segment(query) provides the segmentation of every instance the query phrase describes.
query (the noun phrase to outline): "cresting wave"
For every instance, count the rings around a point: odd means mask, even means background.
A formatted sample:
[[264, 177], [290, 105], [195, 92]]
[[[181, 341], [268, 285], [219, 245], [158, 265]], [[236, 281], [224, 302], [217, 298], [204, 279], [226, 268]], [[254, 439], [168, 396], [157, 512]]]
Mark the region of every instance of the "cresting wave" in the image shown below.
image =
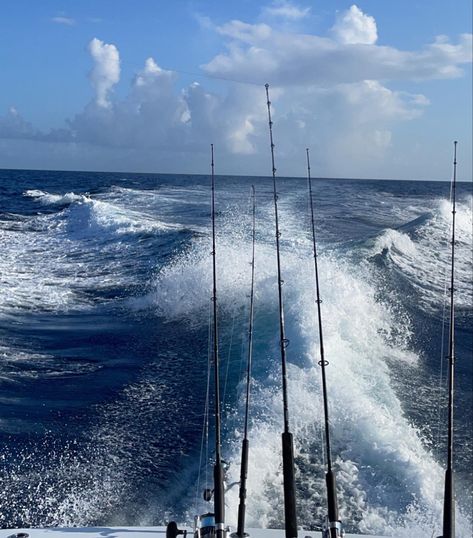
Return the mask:
[[[331, 398], [331, 412], [341, 503], [341, 514], [349, 530], [405, 536], [429, 536], [440, 520], [442, 511], [442, 470], [425, 446], [422, 434], [411, 425], [402, 410], [401, 397], [392, 387], [390, 365], [408, 367], [415, 376], [418, 356], [410, 350], [410, 332], [407, 319], [379, 301], [375, 279], [368, 269], [353, 265], [334, 254], [321, 257], [321, 266], [326, 355], [332, 363], [328, 370]], [[321, 428], [320, 373], [317, 365], [318, 349], [310, 255], [301, 237], [285, 249], [283, 260], [287, 333], [291, 343], [288, 350], [291, 405], [291, 425], [295, 438], [301, 525], [321, 525], [324, 513], [323, 459], [321, 455]], [[271, 244], [258, 242], [256, 258], [256, 304], [255, 335], [259, 331], [265, 336], [255, 349], [256, 390], [252, 400], [251, 450], [248, 489], [247, 525], [279, 527], [283, 524], [281, 476], [280, 437], [282, 421], [276, 322], [274, 315], [277, 295], [274, 268], [274, 249]], [[153, 300], [161, 313], [169, 319], [199, 319], [204, 324], [210, 281], [208, 245], [203, 240], [161, 272]], [[232, 237], [227, 228], [218, 239], [217, 267], [221, 315], [228, 320], [233, 309], [243, 307], [242, 299], [248, 292], [248, 262], [250, 245]], [[227, 442], [230, 466], [228, 483], [239, 481], [239, 433]], [[235, 487], [227, 493], [229, 523], [235, 524], [239, 490]], [[459, 523], [459, 534], [466, 537], [471, 529], [468, 519], [462, 516]], [[235, 431], [241, 420], [234, 414]], [[268, 330], [268, 319], [274, 324]]]
[[[376, 237], [370, 248], [372, 256], [386, 256], [397, 269], [400, 275], [411, 284], [422, 299], [421, 304], [422, 308], [429, 312], [439, 311], [443, 306], [445, 288], [450, 269], [451, 213], [451, 204], [443, 199], [437, 201], [432, 211], [397, 229], [388, 229]], [[457, 206], [455, 275], [456, 279], [456, 305], [459, 309], [472, 307], [473, 297], [472, 275], [473, 271], [473, 260], [471, 255], [473, 242], [472, 200], [471, 196], [459, 202]]]
[[[146, 210], [139, 212], [135, 209], [131, 209], [120, 204], [120, 199], [115, 203], [105, 200], [97, 199], [85, 194], [76, 194], [72, 192], [61, 195], [48, 193], [38, 190], [27, 190], [24, 195], [38, 199], [43, 205], [69, 205], [70, 207], [64, 211], [71, 222], [68, 224], [70, 231], [95, 236], [106, 230], [110, 233], [119, 233], [117, 234], [152, 232], [177, 229], [181, 229], [180, 226], [158, 221], [155, 215], [148, 214]], [[144, 197], [145, 191], [140, 191], [140, 197]], [[148, 195], [155, 195], [152, 191]]]
[[86, 199], [86, 195], [79, 195], [72, 192], [67, 193], [63, 195], [55, 194], [48, 193], [37, 189], [33, 189], [25, 191], [24, 196], [35, 198], [45, 205], [54, 205], [69, 204], [73, 202], [82, 201]]
[[55, 212], [0, 222], [0, 240], [3, 246], [3, 255], [0, 260], [0, 272], [2, 280], [0, 315], [37, 309], [45, 311], [60, 311], [83, 308], [95, 303], [90, 291], [113, 289], [133, 282], [133, 267], [122, 263], [123, 249], [137, 248], [127, 243], [131, 235], [157, 235], [170, 232], [178, 232], [184, 229], [180, 224], [163, 223], [147, 212], [129, 208], [119, 201], [111, 202], [72, 192], [62, 195], [36, 190], [27, 190], [24, 195], [39, 201], [43, 205], [51, 205], [58, 208]]

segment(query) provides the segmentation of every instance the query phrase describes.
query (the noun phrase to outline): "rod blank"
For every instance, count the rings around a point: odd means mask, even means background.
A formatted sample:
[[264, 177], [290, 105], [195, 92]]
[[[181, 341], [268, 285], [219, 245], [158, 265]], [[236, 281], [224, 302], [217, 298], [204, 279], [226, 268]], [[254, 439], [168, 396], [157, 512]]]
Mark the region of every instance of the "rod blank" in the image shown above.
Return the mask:
[[278, 215], [278, 198], [276, 184], [276, 169], [275, 164], [273, 135], [272, 128], [273, 124], [271, 116], [271, 102], [269, 98], [269, 84], [265, 84], [266, 92], [271, 153], [273, 185], [274, 210], [275, 214], [275, 229], [277, 261], [277, 272], [279, 307], [280, 345], [282, 376], [283, 407], [284, 423], [284, 431], [282, 435], [282, 446], [284, 490], [285, 520], [285, 532], [286, 538], [297, 538], [297, 524], [295, 490], [293, 441], [289, 428], [288, 396], [287, 383], [286, 350], [288, 343], [285, 333], [284, 312], [282, 288], [283, 281], [281, 274], [280, 247], [280, 235]]

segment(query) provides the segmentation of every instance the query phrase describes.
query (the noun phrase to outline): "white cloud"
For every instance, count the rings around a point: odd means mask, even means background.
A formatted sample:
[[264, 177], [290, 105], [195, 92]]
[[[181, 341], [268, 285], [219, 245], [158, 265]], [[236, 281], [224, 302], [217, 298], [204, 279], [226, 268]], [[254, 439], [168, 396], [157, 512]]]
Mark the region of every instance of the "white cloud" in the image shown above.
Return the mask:
[[377, 40], [377, 27], [375, 19], [371, 16], [364, 14], [356, 5], [352, 5], [348, 10], [338, 15], [335, 25], [332, 27], [332, 31], [338, 41], [345, 44], [374, 44]]
[[129, 95], [123, 100], [114, 102], [113, 106], [99, 107], [93, 102], [68, 123], [72, 138], [76, 142], [98, 145], [108, 147], [145, 149], [150, 148], [173, 151], [177, 148], [187, 151], [207, 151], [210, 141], [215, 141], [222, 151], [237, 155], [250, 155], [255, 153], [254, 139], [258, 126], [265, 126], [265, 111], [257, 97], [261, 92], [260, 88], [240, 86], [233, 89], [224, 97], [209, 93], [199, 83], [194, 83], [182, 91], [175, 89], [176, 74], [160, 68], [153, 58], [148, 58], [143, 69], [138, 72], [134, 78]]
[[232, 21], [219, 27], [218, 31], [221, 35], [231, 38], [227, 51], [217, 55], [203, 67], [210, 75], [263, 84], [268, 81], [276, 85], [287, 86], [314, 84], [327, 87], [341, 83], [359, 82], [365, 80], [420, 80], [450, 78], [461, 76], [462, 72], [461, 65], [472, 61], [472, 34], [462, 34], [457, 45], [442, 39], [426, 46], [418, 51], [404, 51], [386, 46], [342, 43], [330, 38], [287, 32], [275, 31], [265, 24], [249, 24], [238, 21]]
[[96, 103], [99, 107], [108, 108], [110, 105], [109, 94], [114, 85], [119, 82], [120, 74], [120, 61], [118, 49], [112, 44], [106, 44], [95, 37], [89, 44], [89, 51], [94, 61], [94, 67], [88, 76], [96, 92]]
[[[399, 127], [420, 117], [430, 102], [424, 94], [389, 89], [389, 80], [396, 80], [399, 88], [406, 81], [460, 77], [463, 65], [471, 61], [471, 34], [463, 34], [455, 43], [443, 35], [419, 50], [407, 51], [376, 44], [376, 22], [353, 6], [346, 13], [339, 16], [330, 37], [276, 30], [273, 24], [254, 24], [233, 20], [219, 26], [201, 17], [201, 23], [221, 37], [221, 50], [204, 68], [209, 74], [231, 79], [255, 81], [258, 85], [227, 84], [220, 92], [210, 92], [203, 84], [193, 83], [183, 88], [176, 73], [161, 68], [153, 57], [149, 57], [134, 76], [127, 97], [117, 98], [112, 91], [120, 78], [120, 55], [116, 46], [94, 38], [88, 46], [94, 65], [89, 77], [95, 92], [94, 100], [67, 122], [65, 129], [40, 134], [13, 109], [0, 119], [0, 138], [14, 140], [18, 149], [21, 139], [27, 139], [30, 145], [40, 140], [50, 150], [58, 140], [66, 141], [64, 153], [82, 168], [198, 172], [207, 171], [209, 143], [215, 142], [219, 162], [226, 164], [218, 173], [269, 174], [267, 119], [263, 83], [270, 81], [279, 173], [304, 175], [304, 148], [310, 145], [313, 163], [318, 175], [335, 176], [380, 176], [379, 171], [386, 169], [385, 175], [396, 175], [388, 165], [404, 159], [394, 153], [399, 142], [396, 136]], [[62, 153], [55, 148], [55, 159]]]
[[221, 35], [235, 39], [244, 43], [251, 44], [261, 42], [265, 42], [271, 39], [272, 33], [271, 27], [266, 24], [249, 24], [238, 20], [234, 20], [216, 28], [217, 32]]
[[51, 21], [57, 24], [67, 25], [68, 26], [72, 26], [76, 24], [76, 23], [75, 19], [69, 17], [61, 16], [56, 16], [51, 19]]
[[274, 0], [270, 6], [263, 8], [263, 15], [268, 15], [272, 17], [279, 17], [284, 19], [293, 20], [293, 21], [302, 19], [308, 16], [310, 12], [310, 7], [304, 8], [298, 6], [286, 0]]
[[300, 163], [299, 174], [303, 175], [301, 148], [310, 146], [315, 168], [318, 174], [349, 177], [376, 174], [375, 170], [383, 166], [392, 147], [393, 129], [401, 123], [413, 120], [421, 115], [426, 104], [425, 98], [404, 92], [398, 92], [390, 90], [377, 81], [363, 81], [354, 83], [336, 85], [330, 88], [321, 88], [314, 86], [297, 87], [287, 91], [272, 92], [272, 100], [275, 104], [273, 118], [276, 141], [279, 156], [282, 150], [285, 161], [298, 158]]

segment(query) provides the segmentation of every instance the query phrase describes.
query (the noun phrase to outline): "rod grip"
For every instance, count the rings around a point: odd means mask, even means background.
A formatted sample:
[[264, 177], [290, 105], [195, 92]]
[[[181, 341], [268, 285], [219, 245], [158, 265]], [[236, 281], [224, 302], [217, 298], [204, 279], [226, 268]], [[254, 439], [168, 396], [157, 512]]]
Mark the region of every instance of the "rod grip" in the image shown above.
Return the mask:
[[445, 475], [444, 509], [443, 520], [443, 538], [454, 538], [455, 534], [455, 509], [454, 486], [454, 480], [452, 468], [447, 468]]
[[335, 473], [330, 469], [326, 474], [327, 497], [328, 505], [328, 516], [330, 521], [334, 522], [339, 520], [338, 507], [337, 497], [336, 492], [336, 482]]
[[248, 471], [248, 465], [249, 443], [248, 439], [243, 439], [242, 444], [242, 457], [241, 464], [240, 481], [239, 498], [240, 500], [238, 510], [237, 536], [243, 538], [244, 534], [245, 518], [246, 504], [245, 506], [246, 496], [246, 483]]
[[295, 482], [294, 463], [293, 437], [290, 432], [284, 432], [282, 435], [282, 446], [283, 468], [285, 518], [285, 534], [286, 538], [297, 538], [297, 527], [296, 504]]
[[221, 538], [225, 535], [222, 529], [224, 523], [225, 515], [224, 492], [224, 471], [221, 462], [217, 461], [214, 466], [214, 511], [216, 527], [217, 531], [216, 532], [217, 538]]

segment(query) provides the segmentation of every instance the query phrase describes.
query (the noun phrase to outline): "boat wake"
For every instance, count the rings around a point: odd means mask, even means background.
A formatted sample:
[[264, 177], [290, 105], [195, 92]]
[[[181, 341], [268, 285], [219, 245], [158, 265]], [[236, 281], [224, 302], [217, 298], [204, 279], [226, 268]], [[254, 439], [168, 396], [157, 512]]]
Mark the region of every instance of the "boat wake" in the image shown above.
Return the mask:
[[[420, 357], [412, 350], [409, 319], [380, 300], [376, 278], [368, 267], [355, 266], [339, 254], [331, 253], [320, 258], [326, 354], [332, 364], [328, 369], [328, 381], [332, 397], [331, 414], [337, 464], [342, 516], [348, 531], [402, 535], [407, 536], [415, 530], [429, 536], [441, 518], [443, 493], [442, 470], [429, 450], [423, 433], [412, 424], [403, 410], [402, 395], [395, 390], [392, 380], [398, 368], [407, 369], [415, 377]], [[322, 412], [318, 348], [311, 263], [303, 237], [297, 238], [293, 229], [291, 235], [294, 239], [284, 252], [283, 272], [285, 280], [286, 326], [291, 345], [288, 349], [291, 426], [294, 432], [300, 508], [300, 525], [321, 525], [325, 512], [321, 431]], [[273, 245], [261, 242], [257, 245], [256, 264], [256, 303], [255, 334], [259, 335], [254, 354], [256, 391], [252, 399], [252, 416], [247, 518], [249, 526], [281, 527], [283, 523], [281, 475], [280, 435], [282, 427], [276, 312], [276, 286]], [[208, 291], [211, 287], [207, 243], [202, 241], [161, 271], [155, 294], [148, 296], [165, 318], [207, 321]], [[242, 300], [248, 289], [249, 242], [242, 247], [242, 236], [232, 237], [232, 228], [220, 233], [218, 262], [220, 303], [223, 319], [231, 319], [234, 311], [245, 307]], [[239, 481], [239, 457], [240, 437], [235, 434], [227, 448], [230, 454], [229, 484]], [[236, 518], [238, 499], [237, 487], [227, 493], [230, 518]], [[415, 247], [403, 237], [403, 253], [410, 254]], [[459, 524], [466, 536], [469, 528], [468, 520], [464, 517]], [[235, 430], [239, 424], [241, 409], [234, 414]]]
[[[16, 319], [15, 332], [2, 340], [1, 386], [38, 390], [39, 396], [3, 390], [1, 403], [14, 411], [1, 421], [3, 436], [21, 436], [19, 444], [5, 445], [3, 489], [13, 493], [0, 501], [2, 526], [120, 524], [165, 524], [168, 514], [187, 522], [203, 508], [195, 498], [205, 393], [211, 276], [207, 186], [139, 188], [134, 183], [80, 194], [72, 185], [64, 195], [53, 189], [25, 191], [21, 201], [33, 207], [27, 215], [2, 215], [0, 224], [2, 292], [0, 322]], [[414, 314], [419, 310], [436, 331], [443, 301], [447, 265], [449, 204], [437, 199], [424, 208], [415, 199], [407, 200], [394, 220], [387, 219], [396, 209], [380, 209], [382, 223], [362, 222], [353, 237], [334, 240], [336, 226], [346, 234], [344, 220], [323, 220], [319, 265], [332, 431], [341, 517], [348, 532], [430, 537], [441, 527], [443, 472], [431, 443], [437, 425], [431, 378], [426, 377], [425, 347], [416, 338]], [[290, 421], [295, 443], [297, 494], [300, 526], [320, 528], [325, 514], [324, 466], [321, 391], [311, 244], [301, 188], [290, 185], [280, 202], [282, 262], [289, 369]], [[248, 527], [282, 527], [283, 521], [281, 446], [282, 411], [278, 341], [278, 313], [272, 202], [266, 191], [257, 194], [257, 226], [253, 388], [251, 410], [247, 516]], [[217, 269], [225, 422], [224, 457], [229, 465], [227, 483], [239, 481], [244, 355], [251, 259], [250, 218], [243, 186], [222, 190], [217, 241]], [[471, 316], [471, 196], [458, 204], [458, 308], [460, 315]], [[64, 425], [64, 440], [17, 418], [26, 407], [33, 415], [40, 402]], [[468, 489], [459, 476], [457, 534], [464, 538], [472, 535]], [[97, 399], [73, 413], [56, 391], [88, 391]], [[228, 523], [236, 524], [238, 487], [231, 487], [226, 496]], [[45, 345], [57, 329], [69, 339]], [[29, 341], [20, 339], [26, 326], [36, 335]], [[418, 400], [420, 419], [413, 417], [413, 400]], [[115, 329], [98, 326], [99, 314]], [[88, 345], [91, 357], [74, 351]], [[205, 464], [200, 471], [202, 486], [206, 475]], [[336, 204], [346, 184], [340, 184]]]

